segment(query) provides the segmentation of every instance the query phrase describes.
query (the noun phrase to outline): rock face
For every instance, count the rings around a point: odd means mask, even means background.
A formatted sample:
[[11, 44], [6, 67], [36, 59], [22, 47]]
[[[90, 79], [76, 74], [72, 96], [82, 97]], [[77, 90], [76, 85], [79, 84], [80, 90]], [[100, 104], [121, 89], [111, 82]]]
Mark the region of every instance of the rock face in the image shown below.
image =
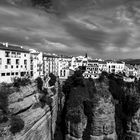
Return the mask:
[[124, 134], [124, 140], [140, 140], [140, 108], [133, 116], [129, 117], [127, 115], [126, 122], [126, 130]]
[[87, 118], [86, 117], [82, 112], [80, 116], [77, 116], [81, 119], [78, 121], [73, 121], [69, 119], [67, 119], [66, 123], [67, 129], [67, 131], [66, 138], [64, 139], [69, 140], [82, 140], [83, 134], [84, 128], [85, 130], [87, 123]]
[[[111, 95], [108, 96], [104, 98], [100, 96], [101, 97], [94, 98], [94, 100], [86, 102], [85, 104], [86, 111], [87, 109], [86, 113], [88, 117], [87, 134], [86, 138], [84, 139], [97, 140], [103, 140], [108, 138], [109, 139], [113, 140], [117, 140], [117, 138], [115, 128], [115, 108], [113, 104], [111, 99], [112, 99]], [[104, 94], [104, 91], [103, 92]]]
[[[69, 105], [73, 103], [68, 101], [67, 106], [71, 106], [67, 108], [66, 123], [66, 130], [67, 128], [66, 136], [66, 140], [117, 140], [116, 130], [115, 121], [115, 106], [113, 103], [113, 99], [111, 94], [108, 89], [108, 86], [99, 82], [96, 85], [96, 90], [92, 90], [94, 89], [94, 86], [91, 90], [87, 89], [87, 92], [83, 90], [86, 89], [86, 84], [84, 88], [80, 88], [81, 93], [76, 92], [79, 91], [79, 87], [78, 90], [74, 89], [75, 93], [71, 92], [71, 97], [70, 95], [69, 100], [74, 101], [75, 99], [76, 104], [79, 102], [79, 105]], [[78, 95], [78, 97], [75, 96]]]
[[[3, 129], [7, 131], [6, 132], [0, 139], [9, 140], [52, 140], [54, 136], [56, 124], [57, 115], [58, 105], [58, 89], [56, 85], [55, 89], [56, 87], [56, 91], [55, 95], [54, 93], [49, 93], [49, 95], [51, 94], [51, 96], [47, 97], [47, 96], [44, 98], [49, 98], [49, 100], [50, 102], [43, 107], [42, 108], [40, 104], [38, 98], [40, 95], [41, 94], [36, 91], [38, 91], [36, 85], [34, 84], [23, 87], [21, 87], [20, 91], [14, 93], [9, 96], [9, 111], [12, 113], [10, 114], [16, 116], [18, 115], [24, 122], [24, 127], [22, 131], [13, 135], [9, 130], [9, 124], [7, 123]], [[52, 92], [50, 89], [49, 92]]]

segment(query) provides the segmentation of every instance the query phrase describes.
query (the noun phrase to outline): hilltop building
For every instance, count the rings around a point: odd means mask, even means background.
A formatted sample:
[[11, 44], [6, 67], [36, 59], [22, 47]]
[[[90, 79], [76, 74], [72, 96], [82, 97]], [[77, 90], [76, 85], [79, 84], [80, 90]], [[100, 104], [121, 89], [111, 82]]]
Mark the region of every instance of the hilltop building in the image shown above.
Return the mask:
[[121, 72], [121, 74], [124, 70], [125, 66], [125, 62], [119, 61], [108, 60], [106, 61], [107, 65], [107, 72], [110, 73], [117, 73]]
[[43, 76], [43, 53], [41, 52], [39, 52], [33, 49], [30, 49], [30, 61], [31, 67], [30, 65], [31, 71], [30, 69], [30, 74], [33, 79], [35, 79], [40, 76]]
[[52, 73], [57, 76], [58, 76], [58, 59], [59, 57], [58, 56], [54, 54], [50, 54], [44, 53], [43, 56], [43, 71], [44, 75], [49, 75], [47, 74]]
[[2, 43], [4, 44], [0, 44], [0, 84], [1, 82], [5, 82], [9, 83], [12, 82], [14, 77], [24, 77], [26, 75], [30, 74], [30, 55], [29, 51], [25, 49], [21, 46], [13, 45], [6, 43]]

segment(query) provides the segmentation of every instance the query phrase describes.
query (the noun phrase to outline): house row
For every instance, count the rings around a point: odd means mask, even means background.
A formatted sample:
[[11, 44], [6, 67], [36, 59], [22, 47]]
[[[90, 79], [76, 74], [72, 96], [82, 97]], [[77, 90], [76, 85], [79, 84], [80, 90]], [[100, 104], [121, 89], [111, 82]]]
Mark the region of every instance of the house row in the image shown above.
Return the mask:
[[8, 82], [8, 83], [12, 82], [15, 77], [20, 77], [29, 76], [34, 79], [35, 79], [39, 76], [44, 76], [50, 74], [48, 73], [53, 73], [54, 75], [59, 76], [60, 79], [65, 80], [71, 75], [81, 66], [85, 67], [85, 71], [82, 75], [86, 78], [92, 77], [90, 78], [98, 78], [102, 71], [105, 71], [109, 73], [125, 73], [126, 76], [138, 76], [138, 74], [140, 78], [140, 68], [137, 66], [133, 66], [129, 65], [124, 62], [120, 61], [107, 60], [105, 61], [100, 59], [98, 60], [93, 60], [92, 58], [85, 56], [72, 57], [68, 56], [59, 56], [55, 54], [51, 54], [43, 52], [39, 52], [33, 49], [29, 49], [29, 50], [26, 49], [21, 46], [8, 44], [9, 43], [1, 43], [0, 46], [0, 83], [3, 82]]
[[1, 43], [0, 46], [0, 83], [5, 82], [9, 83], [13, 81], [15, 77], [21, 77], [29, 76], [34, 79], [35, 79], [39, 76], [48, 75], [46, 74], [52, 73], [57, 76], [59, 76], [63, 78], [67, 77], [68, 73], [66, 69], [64, 71], [64, 68], [70, 65], [70, 62], [71, 58], [69, 57], [62, 56], [58, 56], [55, 54], [51, 54], [47, 53], [39, 52], [33, 49], [30, 49], [28, 50], [22, 47], [23, 46], [14, 45], [6, 43]]

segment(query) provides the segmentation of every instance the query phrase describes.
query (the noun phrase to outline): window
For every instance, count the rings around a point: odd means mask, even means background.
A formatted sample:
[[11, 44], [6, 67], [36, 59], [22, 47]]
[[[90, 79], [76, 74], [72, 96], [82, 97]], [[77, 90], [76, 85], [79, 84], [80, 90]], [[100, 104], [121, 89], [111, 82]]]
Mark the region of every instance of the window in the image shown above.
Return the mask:
[[112, 68], [115, 68], [115, 65], [112, 65]]
[[21, 58], [19, 57], [21, 57], [21, 53], [18, 52], [17, 55], [17, 57]]
[[12, 52], [11, 57], [16, 57], [16, 52]]
[[21, 72], [20, 74], [22, 77], [25, 76], [26, 72]]
[[0, 58], [0, 66], [2, 63], [2, 58]]
[[24, 54], [24, 57], [26, 57], [26, 54]]
[[16, 59], [16, 64], [19, 65], [19, 59]]
[[7, 59], [7, 64], [11, 64], [11, 59]]
[[21, 69], [23, 67], [21, 64]]
[[24, 64], [27, 65], [27, 60], [24, 60]]
[[7, 73], [7, 76], [10, 76], [10, 73]]
[[31, 64], [33, 64], [33, 60], [31, 60]]
[[12, 70], [13, 69], [13, 65], [11, 65]]
[[1, 73], [1, 76], [5, 76], [5, 73]]
[[5, 57], [10, 57], [10, 52], [5, 52]]
[[14, 73], [14, 72], [12, 72], [11, 74], [13, 77]]
[[31, 76], [33, 76], [33, 71], [31, 71]]
[[31, 65], [31, 70], [33, 70], [33, 65]]
[[18, 72], [14, 73], [17, 75], [18, 75]]
[[62, 76], [62, 69], [60, 72], [60, 76]]
[[7, 67], [9, 66], [5, 65], [5, 69], [9, 68]]
[[66, 72], [64, 69], [64, 77], [66, 73]]
[[18, 68], [18, 65], [15, 67]]

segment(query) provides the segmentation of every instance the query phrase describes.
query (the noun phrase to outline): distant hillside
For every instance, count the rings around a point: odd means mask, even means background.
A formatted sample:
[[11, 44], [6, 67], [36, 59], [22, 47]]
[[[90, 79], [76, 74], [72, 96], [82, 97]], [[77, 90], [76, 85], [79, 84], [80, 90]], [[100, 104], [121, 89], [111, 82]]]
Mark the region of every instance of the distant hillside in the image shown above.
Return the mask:
[[20, 5], [24, 6], [22, 5], [27, 6], [32, 6], [30, 5], [35, 6], [39, 6], [47, 8], [50, 8], [52, 5], [52, 0], [1, 0], [0, 3], [1, 4], [7, 4], [16, 5]]
[[140, 59], [124, 59], [126, 60], [122, 60], [127, 64], [136, 65], [134, 64], [140, 65]]

